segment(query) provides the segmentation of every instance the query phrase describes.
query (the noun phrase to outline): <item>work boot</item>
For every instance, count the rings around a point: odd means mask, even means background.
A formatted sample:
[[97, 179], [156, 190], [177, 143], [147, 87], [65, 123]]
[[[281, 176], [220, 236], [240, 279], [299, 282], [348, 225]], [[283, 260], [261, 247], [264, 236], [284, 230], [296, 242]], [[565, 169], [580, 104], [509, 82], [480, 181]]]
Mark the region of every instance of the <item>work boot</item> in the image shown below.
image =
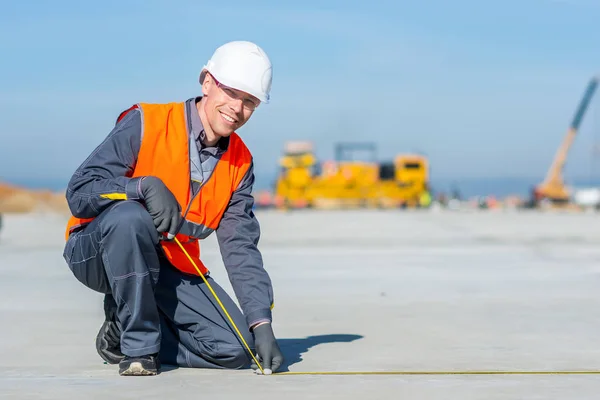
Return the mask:
[[106, 294], [104, 300], [104, 304], [105, 320], [98, 333], [96, 339], [96, 349], [101, 358], [110, 364], [117, 364], [123, 360], [124, 356], [121, 352], [120, 341], [121, 332], [117, 320], [117, 306], [115, 301], [111, 294]]
[[137, 357], [125, 356], [123, 360], [119, 364], [119, 374], [123, 376], [140, 376], [157, 375], [160, 366], [160, 362], [156, 353]]

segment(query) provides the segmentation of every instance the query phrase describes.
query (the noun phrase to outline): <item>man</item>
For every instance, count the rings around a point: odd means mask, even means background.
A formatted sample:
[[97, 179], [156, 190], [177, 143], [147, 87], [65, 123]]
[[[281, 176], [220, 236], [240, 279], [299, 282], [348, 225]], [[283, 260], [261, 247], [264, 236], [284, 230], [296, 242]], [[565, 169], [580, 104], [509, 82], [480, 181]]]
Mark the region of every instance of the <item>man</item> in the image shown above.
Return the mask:
[[[120, 375], [155, 375], [162, 363], [197, 368], [242, 368], [251, 359], [232, 326], [201, 277], [173, 237], [178, 239], [217, 294], [267, 374], [281, 366], [283, 359], [271, 326], [273, 297], [270, 277], [263, 267], [261, 255], [257, 247], [261, 229], [253, 213], [252, 189], [254, 180], [252, 155], [235, 131], [247, 122], [261, 102], [268, 102], [272, 79], [272, 64], [263, 50], [252, 42], [234, 41], [219, 47], [202, 70], [200, 80], [203, 95], [180, 103], [156, 104], [139, 103], [121, 113], [113, 130], [75, 172], [69, 183], [66, 196], [72, 215], [67, 227], [64, 257], [75, 277], [89, 288], [104, 294], [105, 321], [97, 335], [96, 346], [101, 357], [110, 364], [119, 363]], [[200, 259], [199, 240], [207, 237], [215, 231], [224, 263], [241, 310], [213, 279]]]

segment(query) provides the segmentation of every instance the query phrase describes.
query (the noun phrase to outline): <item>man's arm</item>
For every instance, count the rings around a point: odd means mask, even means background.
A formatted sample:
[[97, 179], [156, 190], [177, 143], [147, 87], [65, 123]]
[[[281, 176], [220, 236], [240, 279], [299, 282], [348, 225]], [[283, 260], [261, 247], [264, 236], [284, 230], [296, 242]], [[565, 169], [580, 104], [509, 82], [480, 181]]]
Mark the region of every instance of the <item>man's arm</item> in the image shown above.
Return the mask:
[[250, 328], [262, 322], [271, 322], [272, 317], [271, 310], [273, 303], [273, 291], [270, 278], [263, 266], [262, 256], [257, 246], [260, 238], [260, 225], [253, 212], [254, 199], [252, 195], [252, 189], [255, 179], [253, 171], [253, 164], [240, 184], [240, 185], [233, 195], [216, 232], [221, 254], [233, 288]]
[[133, 109], [126, 114], [115, 126], [105, 139], [87, 158], [78, 168], [70, 179], [66, 193], [67, 201], [72, 215], [79, 218], [89, 218], [96, 217], [103, 210], [114, 202], [128, 199], [135, 200], [140, 198], [139, 182], [141, 178], [130, 178], [134, 168], [141, 143], [141, 114], [139, 110]]

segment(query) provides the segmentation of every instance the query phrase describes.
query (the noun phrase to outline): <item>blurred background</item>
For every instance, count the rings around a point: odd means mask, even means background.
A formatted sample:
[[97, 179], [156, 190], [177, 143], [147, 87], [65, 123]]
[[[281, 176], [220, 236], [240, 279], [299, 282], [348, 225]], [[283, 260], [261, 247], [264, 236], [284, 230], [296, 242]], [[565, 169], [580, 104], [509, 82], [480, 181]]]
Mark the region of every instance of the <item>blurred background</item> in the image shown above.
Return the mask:
[[111, 130], [119, 113], [136, 102], [177, 102], [201, 93], [197, 75], [214, 50], [228, 40], [253, 40], [265, 49], [274, 64], [272, 103], [261, 107], [239, 133], [255, 155], [257, 207], [301, 208], [394, 207], [475, 207], [480, 208], [553, 206], [595, 209], [600, 201], [599, 186], [600, 105], [594, 96], [600, 61], [598, 50], [600, 3], [587, 0], [426, 1], [420, 2], [381, 1], [223, 2], [135, 0], [94, 2], [27, 0], [3, 3], [0, 18], [0, 181], [0, 210], [7, 212], [49, 207], [65, 210], [64, 188], [75, 169]]

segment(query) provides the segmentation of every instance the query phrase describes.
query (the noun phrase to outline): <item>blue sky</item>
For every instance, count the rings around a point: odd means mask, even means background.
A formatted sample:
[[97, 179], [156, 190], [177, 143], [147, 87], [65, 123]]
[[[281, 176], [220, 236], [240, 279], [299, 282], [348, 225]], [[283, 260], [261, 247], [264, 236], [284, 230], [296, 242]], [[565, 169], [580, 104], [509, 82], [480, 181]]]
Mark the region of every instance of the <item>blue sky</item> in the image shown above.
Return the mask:
[[[66, 182], [82, 160], [108, 134], [119, 111], [137, 102], [162, 102], [182, 100], [201, 93], [196, 79], [202, 66], [220, 43], [239, 39], [255, 41], [265, 49], [275, 65], [271, 104], [260, 108], [240, 133], [255, 155], [257, 172], [262, 176], [272, 175], [285, 140], [313, 139], [321, 159], [331, 158], [337, 141], [375, 141], [380, 158], [389, 159], [398, 152], [419, 151], [430, 156], [434, 178], [475, 178], [508, 176], [543, 177], [568, 126], [589, 79], [600, 70], [600, 3], [589, 0], [422, 1], [351, 2], [347, 1], [255, 2], [145, 1], [34, 1], [6, 2], [0, 15], [0, 140], [0, 178], [17, 182]], [[592, 146], [600, 137], [600, 93], [596, 94], [586, 115], [566, 166], [567, 177], [600, 175], [600, 157], [593, 165]]]

